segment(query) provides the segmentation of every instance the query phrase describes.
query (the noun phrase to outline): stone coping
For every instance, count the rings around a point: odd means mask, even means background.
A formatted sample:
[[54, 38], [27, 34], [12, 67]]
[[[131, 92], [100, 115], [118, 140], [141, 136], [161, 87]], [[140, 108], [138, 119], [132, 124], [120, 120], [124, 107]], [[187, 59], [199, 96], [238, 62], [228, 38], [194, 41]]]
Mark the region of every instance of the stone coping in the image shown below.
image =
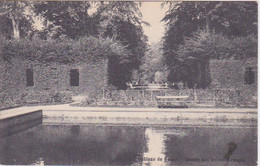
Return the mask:
[[181, 108], [171, 109], [161, 108], [135, 108], [113, 107], [79, 107], [71, 106], [68, 104], [61, 105], [55, 105], [33, 106], [28, 106], [16, 108], [5, 110], [0, 112], [0, 120], [3, 119], [20, 115], [38, 110], [42, 110], [43, 118], [43, 122], [54, 123], [68, 123], [72, 124], [76, 123], [109, 124], [146, 124], [153, 125], [157, 124], [174, 125], [180, 124], [191, 125], [206, 125], [210, 124], [221, 125], [227, 125], [234, 126], [238, 125], [247, 126], [257, 126], [257, 116], [258, 112], [257, 109], [241, 108], [227, 108], [223, 109], [215, 108], [186, 108], [188, 109]]
[[8, 115], [10, 116], [13, 114], [27, 112], [38, 110], [49, 111], [71, 111], [75, 112], [75, 111], [106, 112], [183, 112], [206, 113], [250, 113], [257, 114], [259, 109], [255, 108], [158, 108], [154, 107], [140, 108], [119, 107], [87, 107], [71, 106], [68, 104], [63, 104], [61, 105], [52, 105], [32, 106], [26, 106], [15, 108], [0, 111], [0, 118]]

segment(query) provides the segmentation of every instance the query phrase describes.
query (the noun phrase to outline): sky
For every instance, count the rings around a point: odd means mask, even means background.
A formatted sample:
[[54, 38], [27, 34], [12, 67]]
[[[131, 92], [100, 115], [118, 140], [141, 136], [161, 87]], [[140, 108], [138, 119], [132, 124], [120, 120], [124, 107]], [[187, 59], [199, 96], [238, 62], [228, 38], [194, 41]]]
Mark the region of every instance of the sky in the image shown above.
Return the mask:
[[161, 6], [161, 2], [142, 2], [141, 10], [143, 17], [143, 21], [149, 22], [151, 26], [150, 27], [146, 26], [143, 26], [144, 32], [148, 37], [148, 43], [150, 44], [160, 42], [161, 38], [163, 37], [164, 31], [164, 23], [162, 22], [160, 22], [164, 16], [167, 9], [167, 7], [162, 8]]

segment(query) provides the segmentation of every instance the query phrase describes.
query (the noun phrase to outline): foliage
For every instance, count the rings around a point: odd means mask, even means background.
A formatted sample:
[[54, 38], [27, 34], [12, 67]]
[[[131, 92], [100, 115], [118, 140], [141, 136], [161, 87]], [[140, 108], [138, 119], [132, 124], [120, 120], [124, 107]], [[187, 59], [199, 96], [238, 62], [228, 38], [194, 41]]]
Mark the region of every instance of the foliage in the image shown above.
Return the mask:
[[95, 21], [88, 13], [90, 6], [90, 2], [82, 1], [68, 1], [48, 2], [39, 2], [35, 3], [34, 8], [35, 13], [40, 16], [44, 17], [44, 32], [40, 33], [43, 38], [47, 38], [50, 37], [55, 38], [66, 37], [74, 39], [78, 39], [80, 37], [88, 35], [94, 35], [97, 29]]
[[3, 42], [3, 51], [0, 53], [4, 60], [9, 60], [13, 57], [19, 57], [27, 59], [33, 61], [43, 63], [53, 62], [66, 63], [78, 62], [82, 61], [91, 60], [97, 60], [105, 56], [106, 57], [118, 56], [121, 58], [128, 55], [128, 53], [123, 46], [119, 43], [108, 38], [105, 39], [103, 38], [87, 37], [83, 37], [75, 41], [71, 39], [57, 40], [46, 40], [44, 41], [40, 39], [31, 40], [27, 39], [15, 40], [7, 40]]
[[71, 98], [72, 94], [70, 92], [64, 91], [58, 91], [60, 92], [54, 91], [43, 91], [45, 92], [39, 91], [38, 93], [34, 93], [29, 91], [25, 92], [19, 93], [0, 93], [0, 109], [6, 109], [10, 108], [24, 105], [29, 104], [35, 104], [42, 103], [40, 104], [61, 103], [69, 103], [72, 101]]
[[207, 28], [210, 30], [213, 30], [218, 33], [222, 33], [229, 36], [244, 36], [250, 34], [257, 34], [257, 2], [170, 2], [169, 8], [165, 16], [162, 21], [165, 21], [168, 32], [172, 26], [173, 27], [184, 34], [184, 36], [187, 36], [198, 29]]
[[142, 58], [145, 53], [147, 45], [147, 38], [144, 34], [141, 24], [143, 23], [142, 18], [140, 10], [139, 12], [140, 3], [132, 2], [108, 2], [101, 5], [97, 12], [97, 16], [100, 20], [100, 27], [99, 32], [101, 36], [113, 38], [115, 39], [124, 45], [130, 53], [128, 57], [125, 57], [125, 61], [128, 63], [122, 63], [121, 60], [116, 57], [109, 59], [109, 78], [108, 82], [116, 87], [120, 89], [126, 88], [126, 82], [130, 82], [134, 70], [138, 69], [141, 64]]
[[[210, 103], [215, 103], [217, 107], [221, 108], [240, 107], [245, 107], [249, 108], [251, 107], [256, 108], [257, 104], [255, 99], [254, 99], [257, 95], [255, 90], [251, 90], [245, 89], [241, 90], [229, 89], [218, 89], [214, 90], [210, 89], [169, 89], [165, 90], [161, 89], [162, 90], [112, 90], [103, 97], [104, 96], [99, 96], [97, 100], [97, 105], [114, 106], [120, 106], [139, 107], [143, 106], [148, 107], [157, 107], [158, 105], [156, 98], [156, 96], [164, 96], [176, 94], [180, 94], [189, 96], [186, 103], [189, 103], [189, 107], [193, 107], [197, 108], [202, 107], [203, 104], [205, 108]], [[89, 99], [75, 105], [86, 106], [91, 103], [91, 99]]]
[[163, 57], [163, 53], [161, 49], [161, 43], [155, 43], [150, 46], [148, 51], [146, 51], [145, 55], [142, 60], [142, 64], [140, 67], [141, 77], [141, 81], [144, 82], [152, 83], [153, 82], [155, 77], [155, 73], [158, 71], [159, 72], [167, 73], [167, 70], [165, 64], [164, 66]]
[[[146, 50], [146, 46], [147, 38], [144, 34], [141, 24], [143, 24], [141, 12], [139, 10], [141, 3], [131, 2], [93, 2], [75, 1], [71, 2], [63, 1], [57, 2], [39, 2], [35, 3], [35, 12], [38, 16], [42, 16], [44, 19], [44, 31], [38, 32], [38, 36], [44, 39], [50, 38], [59, 39], [67, 38], [72, 39], [77, 39], [83, 36], [92, 36], [104, 38], [111, 38], [125, 47], [130, 54], [123, 54], [120, 56], [110, 56], [108, 64], [109, 68], [108, 70], [109, 74], [109, 84], [121, 89], [126, 87], [126, 82], [131, 80], [133, 70], [138, 69], [141, 63], [141, 60]], [[96, 6], [97, 11], [90, 15], [92, 5]]]
[[[247, 59], [251, 57], [257, 57], [257, 38], [251, 35], [244, 37], [235, 37], [230, 39], [221, 34], [218, 34], [207, 31], [198, 31], [193, 33], [192, 37], [186, 37], [183, 45], [180, 45], [178, 49], [176, 54], [176, 58], [180, 63], [176, 65], [186, 65], [190, 71], [183, 70], [178, 73], [176, 71], [175, 75], [184, 75], [191, 79], [192, 78], [193, 85], [189, 85], [193, 87], [195, 83], [200, 87], [205, 88], [209, 85], [210, 81], [208, 68], [208, 64], [210, 59], [230, 59], [243, 60]], [[191, 81], [183, 78], [178, 78], [185, 82]], [[181, 66], [178, 67], [181, 68]]]
[[[12, 42], [23, 49], [19, 50], [12, 48], [22, 54], [19, 55], [34, 57], [32, 59], [41, 57], [38, 61], [52, 61], [53, 58], [64, 62], [68, 62], [75, 58], [74, 56], [84, 57], [81, 52], [73, 49], [74, 48], [83, 49], [84, 47], [77, 42], [73, 43], [72, 39], [81, 42], [85, 35], [90, 38], [95, 37], [93, 41], [86, 41], [88, 49], [93, 51], [88, 54], [96, 53], [95, 57], [101, 54], [108, 54], [103, 49], [99, 50], [96, 46], [103, 42], [103, 39], [114, 41], [116, 43], [110, 42], [111, 47], [116, 50], [119, 43], [120, 47], [118, 49], [122, 48], [124, 53], [120, 54], [114, 54], [108, 57], [109, 84], [121, 89], [126, 87], [126, 82], [130, 81], [132, 76], [132, 72], [138, 69], [141, 64], [142, 58], [145, 53], [147, 45], [147, 37], [145, 36], [141, 25], [146, 23], [142, 20], [142, 16], [139, 10], [141, 3], [131, 2], [96, 2], [74, 1], [58, 1], [54, 2], [48, 1], [41, 1], [37, 2], [7, 2], [1, 3], [0, 10], [0, 14], [4, 15], [4, 18], [0, 20], [3, 24], [1, 31], [9, 39], [11, 39], [10, 25], [14, 27], [13, 34], [27, 36], [23, 38], [31, 39], [38, 38], [48, 41], [42, 44], [41, 40], [36, 39], [35, 41], [24, 40], [18, 43]], [[44, 56], [33, 54], [42, 48], [49, 48]], [[42, 24], [42, 28], [35, 29], [35, 22]], [[92, 6], [96, 6], [97, 11], [91, 14]], [[22, 48], [28, 45], [31, 50], [27, 49]], [[12, 16], [15, 16], [15, 24], [13, 23]], [[29, 45], [23, 44], [21, 42], [29, 42]], [[31, 20], [31, 22], [24, 21], [24, 19]], [[25, 16], [26, 11], [31, 11]], [[12, 51], [7, 54], [13, 55]], [[52, 40], [57, 38], [57, 42]], [[59, 52], [54, 50], [59, 48]], [[103, 45], [104, 48], [109, 46]], [[30, 15], [32, 18], [28, 19]], [[18, 25], [21, 29], [17, 28]], [[45, 44], [50, 46], [44, 46]], [[8, 52], [9, 50], [4, 50]]]
[[154, 75], [154, 82], [157, 83], [165, 83], [167, 81], [165, 76], [163, 72], [161, 71], [156, 71]]
[[0, 22], [1, 26], [0, 27], [0, 31], [4, 37], [11, 39], [12, 38], [16, 38], [16, 39], [21, 37], [23, 38], [27, 37], [32, 34], [34, 30], [33, 25], [34, 22], [32, 18], [32, 3], [28, 2], [16, 1], [1, 1], [0, 4]]
[[129, 22], [134, 25], [136, 26], [141, 25], [142, 21], [142, 15], [139, 9], [139, 8], [141, 5], [141, 3], [129, 2], [123, 2], [117, 1], [119, 2], [113, 1], [112, 2], [102, 3], [102, 4], [99, 8], [97, 13], [99, 16], [100, 20], [100, 24], [103, 30], [105, 30], [103, 32], [104, 34], [107, 28], [107, 27], [111, 27], [114, 34], [114, 35], [118, 35], [116, 34], [118, 30], [116, 26], [114, 23], [115, 20], [119, 20], [125, 22]]
[[[214, 58], [221, 59], [225, 58], [230, 59], [245, 59], [245, 56], [256, 56], [251, 52], [255, 52], [257, 47], [254, 44], [256, 39], [251, 36], [256, 36], [257, 32], [257, 2], [168, 2], [169, 9], [162, 21], [166, 22], [166, 32], [163, 38], [163, 44], [164, 60], [170, 71], [168, 77], [168, 81], [177, 82], [181, 81], [186, 82], [189, 86], [193, 86], [197, 83], [201, 87], [206, 87], [208, 83], [203, 84], [194, 78], [198, 77], [201, 81], [200, 74], [196, 71], [202, 70], [207, 66], [200, 66], [208, 63], [198, 63], [198, 59], [202, 58], [199, 62], [207, 61], [207, 58]], [[198, 37], [195, 33], [201, 30], [205, 32], [204, 37], [202, 33]], [[241, 46], [240, 52], [238, 48], [234, 48], [237, 46]], [[249, 39], [249, 43], [244, 42]], [[243, 47], [243, 42], [247, 47]], [[217, 39], [220, 43], [216, 42]], [[215, 35], [217, 34], [223, 34], [221, 35]]]

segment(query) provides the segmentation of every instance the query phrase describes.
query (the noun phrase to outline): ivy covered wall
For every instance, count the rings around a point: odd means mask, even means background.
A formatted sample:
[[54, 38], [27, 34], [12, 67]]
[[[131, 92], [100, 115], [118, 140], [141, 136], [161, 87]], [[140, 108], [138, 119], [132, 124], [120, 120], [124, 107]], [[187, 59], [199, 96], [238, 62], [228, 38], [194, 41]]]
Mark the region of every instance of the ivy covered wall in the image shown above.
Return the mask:
[[[30, 61], [25, 61], [21, 59], [13, 59], [10, 64], [0, 64], [1, 68], [5, 67], [4, 72], [2, 72], [0, 76], [1, 82], [1, 90], [0, 97], [6, 101], [2, 103], [14, 102], [11, 104], [22, 103], [43, 103], [62, 102], [66, 102], [70, 101], [72, 95], [85, 95], [93, 97], [97, 94], [102, 92], [102, 91], [107, 85], [107, 59], [101, 59], [98, 61], [87, 61], [79, 63], [71, 64], [62, 64], [53, 62], [48, 64], [41, 64]], [[77, 69], [79, 72], [79, 86], [71, 86], [70, 79], [70, 69]], [[33, 86], [27, 86], [27, 79], [26, 70], [30, 68], [33, 72]], [[5, 97], [1, 96], [2, 93]], [[7, 100], [10, 96], [11, 99]]]
[[[108, 57], [120, 55], [122, 50], [119, 48], [114, 48], [109, 44], [111, 41], [103, 39], [89, 38], [84, 38], [79, 41], [60, 42], [56, 41], [47, 41], [43, 42], [37, 41], [27, 41], [23, 40], [17, 41], [5, 41], [0, 54], [0, 105], [0, 109], [7, 107], [4, 105], [13, 106], [25, 103], [41, 103], [64, 102], [68, 102], [72, 95], [85, 95], [90, 97], [94, 97], [106, 88], [108, 80]], [[71, 69], [78, 71], [79, 86], [71, 86]], [[28, 86], [28, 75], [27, 70], [30, 70], [32, 76], [31, 81], [32, 86]]]
[[[242, 61], [243, 60], [210, 60], [209, 67], [210, 74], [211, 80], [211, 88], [215, 88], [234, 89], [255, 88], [256, 91], [257, 89], [257, 58], [250, 58], [250, 59]], [[246, 72], [250, 67], [251, 69], [251, 74], [253, 75], [252, 79], [253, 79], [252, 83], [248, 84], [246, 81]]]

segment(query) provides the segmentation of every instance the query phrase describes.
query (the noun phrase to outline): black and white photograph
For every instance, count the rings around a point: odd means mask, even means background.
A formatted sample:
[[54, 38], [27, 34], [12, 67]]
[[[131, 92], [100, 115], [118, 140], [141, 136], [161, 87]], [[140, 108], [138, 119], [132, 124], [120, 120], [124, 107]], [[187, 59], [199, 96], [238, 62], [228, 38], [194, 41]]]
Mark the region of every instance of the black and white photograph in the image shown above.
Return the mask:
[[0, 0], [0, 165], [75, 165], [98, 166], [258, 166], [258, 161], [258, 1], [108, 1], [96, 1]]

